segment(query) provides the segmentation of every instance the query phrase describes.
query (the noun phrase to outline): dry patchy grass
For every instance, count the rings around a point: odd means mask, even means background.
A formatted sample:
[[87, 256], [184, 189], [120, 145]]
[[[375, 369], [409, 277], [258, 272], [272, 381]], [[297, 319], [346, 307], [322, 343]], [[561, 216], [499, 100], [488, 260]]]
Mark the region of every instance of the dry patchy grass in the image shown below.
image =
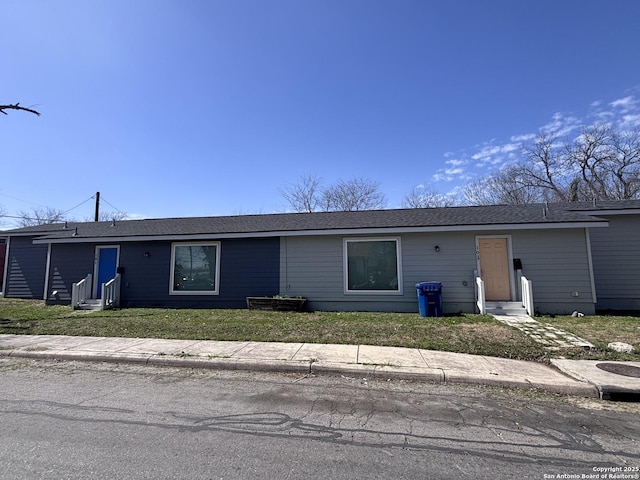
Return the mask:
[[368, 312], [274, 312], [240, 309], [140, 309], [136, 308], [87, 313], [62, 306], [44, 306], [43, 302], [0, 298], [0, 333], [39, 334], [190, 339], [298, 342], [398, 346], [540, 361], [551, 355], [578, 358], [640, 360], [638, 353], [629, 355], [615, 353], [606, 348], [609, 342], [622, 341], [635, 345], [640, 351], [640, 319], [636, 317], [540, 317], [539, 320], [575, 334], [593, 343], [598, 348], [590, 353], [579, 348], [550, 352], [519, 331], [498, 322], [491, 317], [471, 314], [434, 318], [423, 318], [416, 314]]

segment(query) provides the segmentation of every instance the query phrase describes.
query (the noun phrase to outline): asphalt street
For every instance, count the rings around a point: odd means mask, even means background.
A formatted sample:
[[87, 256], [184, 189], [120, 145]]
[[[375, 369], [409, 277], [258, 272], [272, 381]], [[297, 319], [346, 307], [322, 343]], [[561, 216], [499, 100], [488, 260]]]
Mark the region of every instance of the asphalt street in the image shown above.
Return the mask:
[[0, 397], [0, 470], [4, 479], [139, 478], [240, 479], [291, 478], [362, 478], [513, 479], [571, 478], [560, 475], [601, 475], [609, 469], [626, 469], [627, 478], [639, 478], [640, 456], [640, 405], [503, 388], [443, 385], [348, 376], [260, 373], [93, 363], [42, 361], [0, 358], [2, 393]]

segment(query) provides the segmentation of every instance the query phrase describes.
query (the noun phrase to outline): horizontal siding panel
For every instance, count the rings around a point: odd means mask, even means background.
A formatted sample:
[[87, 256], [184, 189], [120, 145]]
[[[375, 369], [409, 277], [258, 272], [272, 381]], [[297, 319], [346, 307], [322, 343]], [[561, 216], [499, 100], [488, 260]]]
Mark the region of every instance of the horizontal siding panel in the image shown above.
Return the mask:
[[[443, 286], [443, 298], [446, 312], [473, 311], [475, 307], [474, 272], [477, 268], [475, 232], [403, 234], [401, 238], [403, 295], [374, 295], [343, 293], [343, 236], [283, 238], [281, 242], [281, 294], [306, 296], [309, 300], [309, 308], [347, 310], [414, 311], [417, 307], [416, 283], [424, 281], [440, 281]], [[593, 306], [585, 231], [580, 229], [549, 231], [519, 231], [511, 234], [514, 258], [522, 258], [525, 276], [534, 282], [534, 299], [552, 310], [572, 309], [574, 305]], [[571, 297], [574, 291], [579, 292], [579, 297]]]
[[4, 287], [4, 296], [8, 298], [43, 299], [46, 270], [46, 262], [48, 249], [48, 245], [32, 245], [33, 237], [11, 237], [9, 242], [7, 263], [7, 281]]
[[[63, 303], [67, 304], [71, 303], [72, 284], [78, 282], [83, 279], [89, 274], [93, 275], [94, 271], [95, 244], [52, 244], [51, 249], [51, 264], [49, 274], [49, 288], [47, 300], [53, 303]], [[53, 292], [58, 292], [54, 297]]]
[[[573, 305], [583, 307], [586, 311], [593, 307], [592, 290], [585, 233], [583, 229], [563, 229], [534, 234], [527, 232], [514, 232], [512, 237], [514, 258], [521, 258], [523, 266], [522, 274], [532, 281], [534, 305], [543, 313], [561, 313], [574, 310]], [[578, 292], [578, 297], [571, 296], [573, 292]], [[557, 304], [558, 308], [552, 306]]]
[[127, 243], [121, 245], [121, 265], [126, 269], [122, 279], [122, 302], [126, 306], [229, 308], [245, 308], [247, 296], [270, 296], [278, 293], [279, 277], [279, 238], [268, 238], [266, 239], [234, 239], [222, 241], [220, 251], [220, 266], [219, 295], [169, 295], [170, 284], [171, 242]]
[[[282, 251], [288, 253], [287, 259], [282, 258], [281, 293], [291, 295], [300, 295], [309, 298], [309, 308], [340, 310], [399, 311], [417, 312], [417, 298], [415, 284], [422, 281], [438, 280], [443, 283], [443, 294], [448, 304], [467, 303], [473, 306], [473, 271], [475, 267], [475, 247], [473, 235], [436, 234], [430, 235], [415, 234], [401, 236], [403, 294], [375, 295], [344, 293], [343, 237], [339, 236], [326, 238], [304, 237], [283, 239]], [[439, 242], [448, 245], [448, 254], [435, 252], [435, 245]]]
[[608, 217], [610, 223], [608, 228], [595, 228], [590, 230], [595, 280], [598, 298], [598, 307], [603, 309], [636, 310], [640, 304], [640, 215], [612, 215]]
[[[279, 275], [279, 238], [225, 240], [221, 242], [220, 262], [219, 295], [170, 295], [171, 242], [124, 242], [120, 244], [119, 266], [123, 269], [121, 284], [121, 306], [172, 307], [245, 308], [247, 296], [270, 296], [278, 293]], [[50, 292], [57, 291], [57, 299], [50, 300], [70, 304], [72, 283], [77, 282], [93, 271], [96, 244], [53, 244], [52, 249], [50, 275]]]

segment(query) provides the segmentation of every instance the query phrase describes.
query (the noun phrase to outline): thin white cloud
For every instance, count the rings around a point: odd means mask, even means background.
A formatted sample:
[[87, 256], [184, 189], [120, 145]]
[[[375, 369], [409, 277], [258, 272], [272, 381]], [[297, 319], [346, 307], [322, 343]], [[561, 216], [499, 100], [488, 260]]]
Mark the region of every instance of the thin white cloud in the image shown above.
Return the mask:
[[129, 213], [131, 214], [127, 214], [126, 219], [129, 220], [139, 220], [143, 219], [150, 218], [149, 216], [143, 214], [137, 213]]
[[469, 162], [466, 160], [457, 159], [454, 159], [450, 160], [446, 160], [445, 163], [446, 164], [454, 166], [458, 166], [467, 164]]
[[628, 115], [624, 115], [620, 123], [623, 128], [635, 128], [640, 127], [640, 114], [630, 114]]
[[450, 169], [449, 171], [445, 170], [441, 170], [432, 175], [432, 179], [436, 182], [460, 182], [465, 183], [469, 181], [474, 178], [474, 174], [467, 171], [463, 169]]
[[621, 108], [626, 111], [630, 108], [632, 108], [636, 105], [637, 101], [635, 100], [634, 96], [628, 96], [623, 98], [615, 100], [609, 104], [611, 106], [615, 108]]
[[521, 143], [508, 143], [501, 145], [486, 145], [477, 153], [471, 156], [472, 160], [476, 160], [476, 165], [480, 167], [487, 165], [495, 165], [503, 163], [507, 161], [512, 160], [516, 157], [515, 152], [519, 151], [521, 147]]
[[526, 142], [531, 140], [535, 138], [537, 134], [533, 133], [527, 133], [529, 134], [525, 134], [515, 135], [511, 137], [510, 136], [510, 141], [513, 142]]
[[492, 156], [500, 153], [500, 147], [496, 146], [485, 146], [477, 153], [470, 157], [474, 160], [485, 160], [491, 158]]
[[599, 123], [607, 123], [615, 116], [615, 112], [605, 110], [601, 110], [601, 111], [594, 112], [591, 116], [592, 117]]
[[477, 177], [499, 169], [512, 162], [519, 161], [522, 157], [522, 150], [525, 145], [534, 140], [540, 133], [547, 134], [557, 137], [556, 147], [561, 147], [565, 140], [579, 135], [584, 129], [597, 124], [614, 125], [623, 129], [640, 128], [640, 87], [626, 92], [630, 95], [607, 102], [607, 100], [596, 100], [590, 103], [585, 114], [580, 116], [564, 112], [556, 112], [549, 121], [538, 129], [537, 133], [526, 133], [514, 134], [505, 142], [501, 144], [500, 139], [489, 139], [485, 143], [453, 152], [446, 152], [443, 157], [444, 168], [437, 170], [432, 177], [435, 182], [449, 182], [460, 185]]
[[565, 116], [562, 112], [557, 112], [552, 116], [552, 120], [540, 129], [542, 132], [552, 134], [552, 135], [563, 136], [567, 135], [582, 125], [581, 121], [577, 118], [573, 116]]

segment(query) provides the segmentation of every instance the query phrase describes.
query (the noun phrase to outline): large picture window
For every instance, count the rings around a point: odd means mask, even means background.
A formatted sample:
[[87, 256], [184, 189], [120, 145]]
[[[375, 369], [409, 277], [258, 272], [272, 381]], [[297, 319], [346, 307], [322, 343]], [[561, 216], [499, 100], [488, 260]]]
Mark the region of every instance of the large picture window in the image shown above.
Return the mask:
[[344, 243], [345, 285], [345, 291], [352, 293], [367, 293], [396, 294], [402, 293], [401, 269], [400, 264], [400, 242], [398, 238], [375, 238], [373, 239], [345, 239]]
[[171, 274], [171, 282], [170, 293], [186, 295], [217, 295], [219, 284], [219, 260], [220, 242], [202, 242], [198, 243], [172, 243]]

